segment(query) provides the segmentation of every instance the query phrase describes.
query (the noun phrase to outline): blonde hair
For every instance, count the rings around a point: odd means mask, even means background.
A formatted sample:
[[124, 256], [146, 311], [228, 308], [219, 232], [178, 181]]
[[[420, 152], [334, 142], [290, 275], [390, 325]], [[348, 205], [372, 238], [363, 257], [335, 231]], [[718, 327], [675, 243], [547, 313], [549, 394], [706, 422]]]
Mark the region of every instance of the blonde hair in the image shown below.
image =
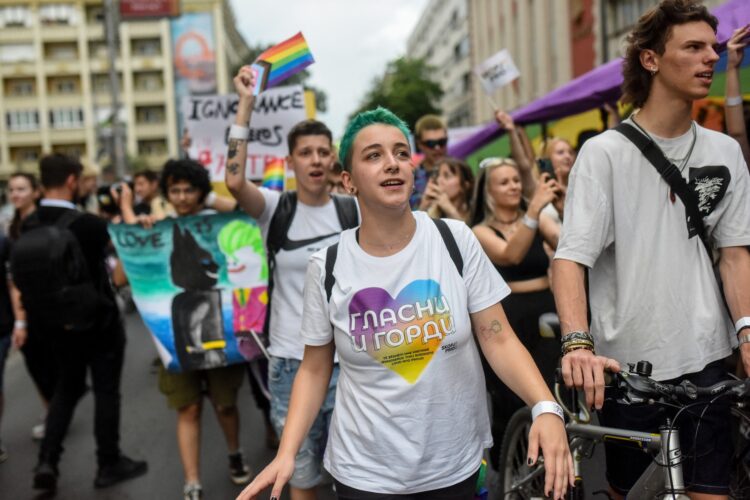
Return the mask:
[[488, 179], [492, 172], [500, 167], [509, 166], [513, 168], [520, 174], [520, 169], [517, 163], [513, 160], [509, 158], [497, 157], [483, 159], [480, 163], [480, 172], [477, 180], [474, 198], [474, 203], [472, 208], [471, 225], [485, 224], [487, 225], [495, 220], [495, 203], [494, 199], [489, 192], [489, 184]]
[[567, 139], [557, 136], [552, 136], [554, 137], [549, 137], [544, 140], [541, 147], [541, 153], [540, 157], [548, 159], [551, 158], [551, 155], [556, 144], [561, 141], [566, 143], [570, 147], [571, 151], [576, 152], [572, 145]]

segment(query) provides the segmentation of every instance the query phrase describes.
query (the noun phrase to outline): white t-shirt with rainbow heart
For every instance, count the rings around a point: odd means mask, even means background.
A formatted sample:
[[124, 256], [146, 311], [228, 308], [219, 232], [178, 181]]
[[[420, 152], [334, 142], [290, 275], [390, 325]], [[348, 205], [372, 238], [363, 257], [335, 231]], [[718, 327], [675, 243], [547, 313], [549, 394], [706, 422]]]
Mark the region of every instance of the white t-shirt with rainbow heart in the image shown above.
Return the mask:
[[324, 464], [335, 479], [355, 489], [389, 494], [412, 493], [448, 487], [466, 479], [480, 467], [483, 450], [492, 444], [482, 368], [468, 316], [500, 302], [511, 291], [490, 262], [472, 232], [462, 221], [446, 220], [463, 257], [463, 278], [458, 272], [436, 226], [424, 212], [415, 212], [416, 232], [409, 244], [395, 255], [377, 258], [364, 252], [356, 241], [355, 230], [342, 231], [334, 271], [335, 283], [328, 305], [324, 287], [326, 250], [319, 251], [311, 257], [305, 285], [301, 336], [307, 345], [324, 345], [334, 340], [339, 359], [340, 373]]

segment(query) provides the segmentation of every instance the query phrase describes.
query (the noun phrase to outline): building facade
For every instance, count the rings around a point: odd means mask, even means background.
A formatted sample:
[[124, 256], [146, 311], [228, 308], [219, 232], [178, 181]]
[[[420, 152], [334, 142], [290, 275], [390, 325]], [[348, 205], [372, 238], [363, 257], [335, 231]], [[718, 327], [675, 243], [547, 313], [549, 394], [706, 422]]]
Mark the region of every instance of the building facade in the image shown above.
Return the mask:
[[434, 68], [433, 79], [441, 84], [444, 94], [439, 105], [449, 127], [453, 128], [476, 124], [476, 118], [473, 114], [472, 101], [472, 69], [470, 51], [469, 20], [468, 15], [469, 5], [474, 0], [430, 0], [424, 10], [407, 43], [407, 57], [421, 59]]
[[[92, 161], [102, 160], [102, 141], [106, 138], [112, 116], [109, 71], [110, 64], [114, 62], [119, 80], [120, 121], [126, 129], [125, 147], [127, 156], [140, 158], [152, 167], [160, 167], [167, 158], [178, 154], [179, 148], [172, 39], [169, 18], [119, 22], [118, 56], [115, 61], [109, 60], [104, 27], [103, 0], [26, 0], [0, 0], [0, 116], [0, 177], [5, 178], [14, 171], [35, 171], [40, 157], [48, 152], [59, 152], [86, 158]], [[228, 92], [231, 81], [228, 73], [247, 55], [247, 47], [235, 28], [233, 16], [227, 0], [182, 0], [182, 12], [211, 12], [213, 23], [217, 93]]]
[[492, 120], [495, 106], [505, 110], [512, 110], [548, 93], [574, 76], [572, 53], [572, 32], [571, 25], [577, 17], [573, 8], [584, 3], [576, 0], [471, 0], [469, 12], [472, 68], [502, 49], [508, 49], [521, 75], [516, 82], [494, 92], [490, 99], [484, 91], [478, 78], [473, 75], [471, 84], [473, 114], [481, 124]]

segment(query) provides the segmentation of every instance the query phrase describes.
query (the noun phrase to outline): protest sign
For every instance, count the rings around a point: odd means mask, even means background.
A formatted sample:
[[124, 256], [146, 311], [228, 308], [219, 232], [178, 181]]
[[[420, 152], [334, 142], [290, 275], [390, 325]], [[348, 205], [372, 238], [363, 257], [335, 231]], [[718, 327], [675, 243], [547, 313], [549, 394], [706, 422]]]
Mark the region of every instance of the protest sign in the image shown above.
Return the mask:
[[253, 359], [263, 354], [262, 342], [258, 341], [263, 328], [268, 300], [267, 290], [268, 270], [263, 240], [257, 222], [245, 215], [237, 212], [166, 219], [149, 230], [137, 225], [109, 225], [109, 232], [130, 283], [135, 304], [152, 335], [163, 364], [168, 370], [176, 372], [220, 367]]
[[[248, 140], [247, 177], [252, 180], [262, 180], [265, 164], [288, 155], [287, 135], [293, 126], [307, 118], [304, 91], [301, 85], [271, 88], [256, 98]], [[208, 169], [213, 182], [223, 182], [225, 174], [228, 130], [234, 122], [238, 104], [238, 95], [214, 95], [210, 96], [188, 96], [184, 98], [182, 107], [186, 127], [191, 138], [191, 145], [188, 153], [191, 158], [195, 158]]]
[[507, 49], [503, 49], [486, 60], [475, 68], [475, 72], [480, 78], [483, 87], [486, 93], [491, 95], [496, 90], [510, 83], [519, 77], [520, 73], [515, 65], [511, 56]]
[[274, 87], [313, 63], [314, 59], [305, 39], [300, 31], [296, 35], [264, 51], [251, 66], [251, 70], [255, 74], [256, 82], [253, 93], [257, 95], [269, 88]]

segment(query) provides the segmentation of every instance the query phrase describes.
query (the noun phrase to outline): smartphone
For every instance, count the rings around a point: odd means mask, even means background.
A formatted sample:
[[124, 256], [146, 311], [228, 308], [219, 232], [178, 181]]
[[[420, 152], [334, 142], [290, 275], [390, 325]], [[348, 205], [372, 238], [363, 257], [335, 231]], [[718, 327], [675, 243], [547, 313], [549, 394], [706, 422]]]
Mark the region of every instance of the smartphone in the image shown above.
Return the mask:
[[550, 159], [545, 158], [541, 158], [537, 160], [537, 162], [540, 176], [546, 172], [552, 179], [556, 178], [555, 172]]

